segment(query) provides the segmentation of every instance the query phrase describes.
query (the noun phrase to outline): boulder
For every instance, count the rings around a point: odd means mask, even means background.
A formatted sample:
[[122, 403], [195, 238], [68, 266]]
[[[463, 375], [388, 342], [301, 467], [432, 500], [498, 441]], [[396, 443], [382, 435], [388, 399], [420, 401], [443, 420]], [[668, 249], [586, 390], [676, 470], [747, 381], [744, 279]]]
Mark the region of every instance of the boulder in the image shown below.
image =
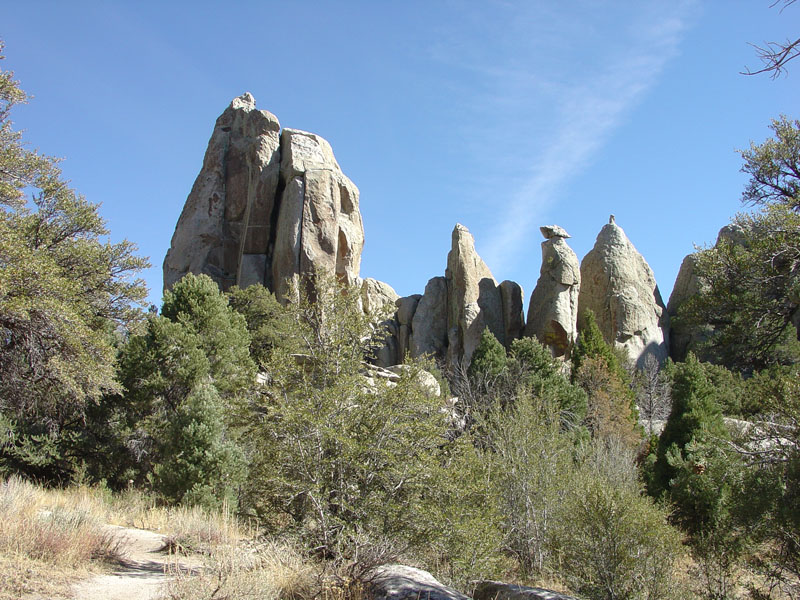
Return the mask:
[[418, 294], [399, 298], [395, 303], [397, 310], [395, 318], [398, 324], [397, 346], [398, 352], [397, 363], [402, 362], [405, 358], [406, 354], [410, 353], [411, 343], [412, 324], [413, 318], [422, 295]]
[[202, 168], [186, 201], [164, 262], [164, 285], [166, 290], [188, 272], [209, 274], [223, 290], [233, 285], [246, 286], [261, 282], [282, 301], [288, 300], [291, 281], [319, 270], [335, 275], [344, 283], [351, 285], [357, 281], [364, 238], [357, 188], [342, 172], [328, 143], [314, 134], [291, 129], [281, 129], [277, 118], [269, 112], [257, 109], [253, 96], [247, 93], [233, 101], [218, 119], [207, 148]]
[[437, 397], [441, 397], [441, 388], [435, 377], [429, 372], [425, 370], [416, 368], [409, 365], [400, 364], [387, 367], [387, 370], [401, 376], [405, 373], [413, 373], [415, 382], [421, 391], [430, 396]]
[[506, 341], [502, 297], [497, 283], [488, 267], [475, 250], [473, 237], [463, 225], [457, 224], [452, 233], [452, 246], [448, 255], [446, 274], [448, 302], [447, 318], [448, 336], [447, 362], [453, 367], [464, 361], [468, 363], [479, 342], [482, 331], [486, 326], [503, 345]]
[[476, 585], [473, 595], [473, 600], [577, 600], [576, 598], [559, 593], [554, 591], [541, 588], [509, 584], [493, 581], [481, 581]]
[[539, 228], [547, 241], [542, 242], [542, 262], [539, 279], [530, 299], [525, 335], [529, 337], [536, 336], [543, 345], [549, 347], [554, 356], [568, 356], [577, 336], [578, 301], [581, 282], [581, 273], [580, 264], [575, 253], [567, 244], [565, 239], [570, 237], [564, 229], [556, 225], [552, 225]]
[[695, 328], [683, 323], [678, 316], [678, 310], [686, 301], [700, 291], [700, 283], [695, 271], [697, 256], [691, 253], [683, 259], [667, 305], [667, 310], [670, 320], [670, 356], [676, 361], [683, 361], [691, 347], [706, 336]]
[[424, 293], [418, 303], [412, 319], [412, 335], [410, 343], [411, 356], [416, 357], [427, 355], [437, 358], [444, 358], [447, 346], [447, 281], [445, 277], [434, 277], [428, 281]]
[[374, 350], [373, 359], [376, 365], [384, 367], [396, 364], [401, 361], [398, 355], [398, 324], [394, 316], [395, 303], [399, 297], [393, 288], [386, 283], [370, 278], [362, 280], [360, 296], [361, 306], [365, 314], [383, 320], [375, 323], [376, 327], [384, 329], [385, 336], [382, 345]]
[[371, 600], [469, 600], [469, 597], [439, 582], [429, 572], [419, 569], [402, 565], [384, 565], [373, 569], [365, 575], [364, 579], [366, 583], [366, 596]]
[[361, 299], [363, 311], [367, 314], [376, 314], [385, 309], [392, 313], [399, 296], [389, 284], [372, 278], [365, 278], [361, 285]]
[[661, 362], [668, 356], [668, 318], [652, 271], [645, 260], [628, 239], [621, 227], [615, 224], [612, 217], [611, 222], [603, 227], [597, 237], [594, 247], [584, 258], [580, 269], [581, 285], [579, 295], [579, 325], [585, 311], [590, 310], [594, 312], [598, 325], [606, 340], [625, 351], [632, 362], [642, 366], [646, 354], [652, 354]]

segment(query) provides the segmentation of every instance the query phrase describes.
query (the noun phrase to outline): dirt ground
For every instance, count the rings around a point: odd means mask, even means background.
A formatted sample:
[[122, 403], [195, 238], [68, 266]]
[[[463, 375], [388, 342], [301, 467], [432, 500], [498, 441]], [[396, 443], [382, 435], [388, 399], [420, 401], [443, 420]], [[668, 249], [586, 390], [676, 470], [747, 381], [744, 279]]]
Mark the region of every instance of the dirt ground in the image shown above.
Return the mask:
[[75, 600], [152, 600], [158, 597], [163, 586], [177, 569], [184, 571], [196, 571], [202, 567], [202, 560], [198, 557], [175, 557], [164, 550], [165, 542], [164, 536], [150, 531], [112, 526], [108, 527], [114, 531], [120, 542], [120, 549], [124, 557], [121, 565], [109, 574], [97, 575], [73, 585], [72, 592]]

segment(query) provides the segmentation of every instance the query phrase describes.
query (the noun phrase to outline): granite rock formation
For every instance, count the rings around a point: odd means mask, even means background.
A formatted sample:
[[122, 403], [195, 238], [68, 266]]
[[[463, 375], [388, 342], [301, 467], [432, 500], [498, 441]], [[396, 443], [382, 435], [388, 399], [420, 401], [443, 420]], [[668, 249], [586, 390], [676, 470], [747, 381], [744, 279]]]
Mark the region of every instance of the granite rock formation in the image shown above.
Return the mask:
[[364, 237], [357, 188], [342, 172], [328, 143], [314, 134], [291, 129], [281, 130], [277, 118], [269, 112], [257, 109], [252, 95], [247, 93], [235, 99], [217, 120], [201, 169], [183, 209], [164, 263], [164, 286], [166, 290], [188, 272], [209, 274], [224, 290], [233, 285], [245, 286], [260, 282], [275, 292], [279, 299], [287, 300], [289, 291], [288, 282], [317, 269], [335, 274], [343, 282], [351, 285], [357, 282]]
[[447, 362], [451, 365], [456, 365], [463, 360], [468, 363], [473, 352], [479, 343], [482, 332], [487, 327], [502, 344], [506, 345], [505, 326], [503, 319], [503, 303], [499, 287], [490, 270], [474, 249], [474, 239], [466, 227], [457, 223], [452, 234], [452, 246], [447, 259], [446, 279], [448, 295], [447, 309], [448, 339]]
[[412, 321], [412, 335], [410, 347], [410, 352], [413, 357], [428, 355], [441, 357], [445, 355], [447, 346], [447, 282], [445, 277], [434, 277], [428, 281], [423, 294], [415, 310]]
[[[698, 351], [698, 345], [709, 338], [712, 332], [712, 325], [699, 325], [687, 323], [680, 316], [680, 308], [693, 296], [701, 292], [702, 284], [696, 273], [697, 254], [693, 253], [685, 256], [680, 268], [667, 305], [667, 310], [670, 320], [670, 357], [676, 361], [683, 361], [689, 351]], [[746, 233], [740, 224], [732, 223], [722, 227], [719, 232], [715, 243], [715, 247], [725, 242], [737, 245], [746, 244]]]
[[565, 239], [570, 237], [564, 229], [556, 225], [540, 227], [545, 240], [542, 244], [542, 264], [538, 281], [530, 300], [525, 335], [529, 337], [536, 336], [542, 344], [550, 348], [554, 356], [568, 356], [577, 336], [578, 301], [581, 282], [580, 264], [575, 253], [567, 244]]
[[641, 366], [647, 354], [652, 354], [660, 361], [666, 359], [668, 352], [668, 318], [652, 271], [645, 260], [628, 239], [621, 227], [615, 224], [612, 216], [611, 222], [603, 227], [597, 237], [594, 247], [584, 258], [581, 264], [581, 285], [579, 295], [579, 324], [586, 310], [593, 310], [597, 323], [606, 340], [625, 350], [632, 361]]

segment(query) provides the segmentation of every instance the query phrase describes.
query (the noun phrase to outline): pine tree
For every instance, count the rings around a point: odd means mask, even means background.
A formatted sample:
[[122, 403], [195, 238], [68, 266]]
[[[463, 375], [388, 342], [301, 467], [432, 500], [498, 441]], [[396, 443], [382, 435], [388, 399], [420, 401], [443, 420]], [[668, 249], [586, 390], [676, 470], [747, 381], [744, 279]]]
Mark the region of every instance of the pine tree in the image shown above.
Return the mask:
[[67, 186], [55, 159], [28, 149], [19, 131], [14, 131], [10, 116], [14, 106], [28, 99], [10, 72], [0, 70], [0, 333], [0, 472], [20, 471], [45, 481], [67, 481], [93, 449], [86, 447], [86, 407], [92, 408], [105, 394], [119, 389], [114, 376], [115, 358], [114, 338], [116, 330], [132, 327], [142, 319], [139, 305], [146, 295], [146, 287], [135, 275], [149, 263], [135, 254], [137, 248], [127, 240], [112, 245], [107, 239], [108, 231], [96, 205], [89, 202]]
[[720, 407], [715, 397], [716, 391], [708, 378], [702, 365], [693, 354], [689, 353], [685, 362], [675, 365], [673, 374], [672, 395], [673, 403], [669, 417], [659, 440], [655, 469], [654, 492], [669, 490], [677, 473], [676, 467], [670, 463], [670, 455], [686, 458], [688, 448], [691, 443], [698, 444], [715, 437], [722, 439], [727, 437]]

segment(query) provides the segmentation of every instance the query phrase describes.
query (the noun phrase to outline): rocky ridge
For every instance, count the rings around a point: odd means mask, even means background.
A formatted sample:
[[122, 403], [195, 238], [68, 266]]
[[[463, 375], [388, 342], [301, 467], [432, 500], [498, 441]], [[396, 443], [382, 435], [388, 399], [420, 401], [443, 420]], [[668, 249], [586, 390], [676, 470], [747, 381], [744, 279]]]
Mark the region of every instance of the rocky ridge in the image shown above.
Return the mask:
[[364, 239], [358, 188], [343, 174], [327, 141], [317, 135], [294, 129], [282, 129], [276, 116], [258, 108], [248, 92], [234, 100], [216, 121], [201, 169], [184, 206], [164, 262], [164, 285], [166, 289], [188, 272], [209, 274], [223, 290], [235, 285], [245, 286], [261, 282], [282, 301], [291, 301], [300, 277], [318, 270], [335, 275], [343, 284], [360, 286], [360, 301], [366, 313], [382, 312], [387, 339], [375, 358], [375, 364], [386, 367], [402, 363], [405, 357], [431, 356], [451, 369], [468, 363], [485, 327], [506, 347], [521, 336], [536, 336], [555, 356], [568, 357], [577, 336], [579, 316], [587, 309], [593, 310], [606, 340], [625, 350], [632, 361], [640, 363], [648, 353], [663, 361], [668, 355], [669, 315], [661, 299], [651, 268], [613, 220], [601, 230], [594, 247], [581, 262], [565, 241], [570, 236], [558, 224], [540, 227], [543, 237], [540, 276], [530, 300], [526, 323], [522, 287], [511, 281], [498, 282], [475, 249], [474, 238], [463, 224], [454, 227], [444, 275], [429, 279], [423, 293], [399, 298], [389, 284], [373, 279], [358, 278]]

